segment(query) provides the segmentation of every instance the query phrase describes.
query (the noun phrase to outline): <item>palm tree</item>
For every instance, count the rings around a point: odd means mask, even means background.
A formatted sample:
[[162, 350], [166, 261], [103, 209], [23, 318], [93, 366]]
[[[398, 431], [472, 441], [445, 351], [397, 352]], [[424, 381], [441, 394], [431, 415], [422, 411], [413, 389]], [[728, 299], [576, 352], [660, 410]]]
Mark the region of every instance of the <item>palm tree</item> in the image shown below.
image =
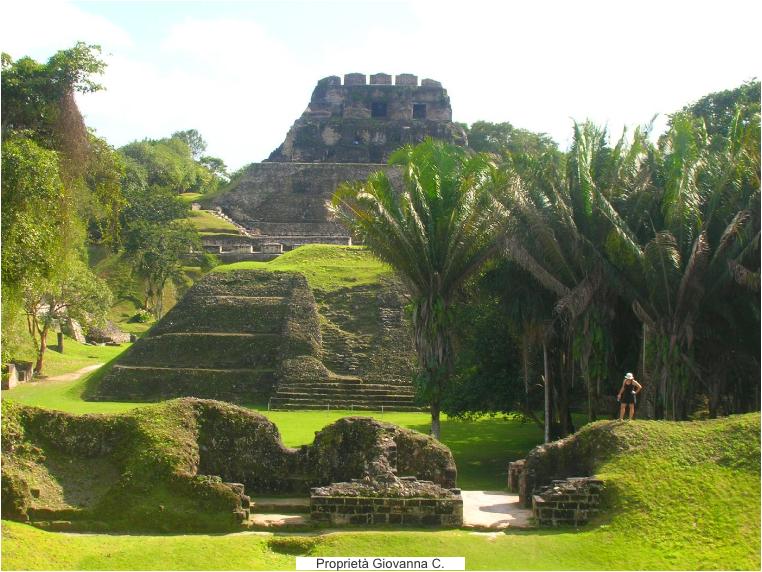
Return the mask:
[[[611, 293], [605, 282], [603, 261], [582, 232], [583, 228], [591, 224], [583, 202], [575, 200], [576, 179], [573, 172], [575, 163], [569, 160], [565, 167], [552, 156], [513, 153], [507, 166], [510, 183], [499, 197], [509, 215], [504, 242], [507, 256], [526, 271], [553, 296], [555, 301], [552, 319], [542, 324], [540, 340], [543, 347], [543, 358], [546, 362], [548, 354], [558, 353], [569, 362], [576, 361], [586, 385], [588, 396], [588, 416], [591, 421], [595, 418], [595, 399], [600, 389], [600, 377], [604, 377], [607, 351], [605, 330], [610, 313], [607, 309]], [[570, 431], [567, 399], [568, 371], [551, 375], [552, 367], [545, 362], [546, 409], [548, 409], [554, 383], [551, 377], [557, 378], [561, 400], [557, 406], [562, 435]], [[605, 133], [589, 131], [590, 138], [599, 143], [605, 139]], [[550, 437], [550, 414], [546, 413], [546, 439]], [[554, 351], [547, 351], [549, 342], [559, 347]], [[522, 346], [532, 345], [530, 339], [523, 341]], [[527, 335], [538, 332], [527, 330]]]
[[422, 394], [431, 402], [431, 435], [440, 438], [440, 403], [450, 381], [452, 369], [454, 327], [452, 310], [464, 281], [478, 270], [497, 250], [495, 239], [503, 217], [492, 193], [503, 182], [500, 172], [486, 155], [470, 154], [461, 148], [428, 139], [416, 146], [405, 146], [391, 156], [389, 163], [402, 171], [402, 184], [396, 189], [391, 177], [381, 171], [372, 174], [366, 181], [342, 185], [333, 196], [330, 209], [346, 226], [359, 236], [373, 253], [395, 269], [407, 285], [411, 299], [414, 340], [420, 368], [418, 383]]
[[724, 145], [711, 144], [702, 122], [686, 113], [673, 115], [670, 129], [658, 147], [640, 149], [630, 166], [634, 167], [630, 184], [616, 176], [611, 185], [596, 184], [594, 163], [584, 151], [585, 137], [572, 152], [577, 160], [583, 198], [595, 223], [584, 228], [587, 239], [616, 278], [621, 294], [631, 302], [634, 313], [643, 325], [645, 359], [658, 386], [659, 406], [664, 416], [671, 419], [685, 418], [688, 406], [687, 397], [702, 379], [702, 365], [693, 352], [698, 326], [726, 285], [733, 280], [752, 288], [758, 284], [758, 269], [748, 269], [749, 251], [759, 239], [759, 114], [746, 116], [738, 112]]

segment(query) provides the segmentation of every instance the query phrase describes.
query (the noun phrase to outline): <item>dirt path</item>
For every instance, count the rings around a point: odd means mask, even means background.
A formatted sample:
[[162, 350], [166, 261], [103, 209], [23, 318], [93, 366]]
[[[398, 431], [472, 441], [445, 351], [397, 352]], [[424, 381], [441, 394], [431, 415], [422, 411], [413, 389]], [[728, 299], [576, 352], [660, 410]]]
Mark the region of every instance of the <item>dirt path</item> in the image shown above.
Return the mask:
[[46, 382], [74, 381], [80, 378], [86, 374], [91, 372], [101, 367], [104, 363], [98, 363], [88, 366], [84, 367], [74, 372], [53, 376], [48, 377], [41, 381]]
[[524, 508], [520, 504], [518, 496], [497, 491], [462, 491], [464, 510], [464, 527], [499, 529], [509, 528], [525, 528], [531, 526], [532, 511]]

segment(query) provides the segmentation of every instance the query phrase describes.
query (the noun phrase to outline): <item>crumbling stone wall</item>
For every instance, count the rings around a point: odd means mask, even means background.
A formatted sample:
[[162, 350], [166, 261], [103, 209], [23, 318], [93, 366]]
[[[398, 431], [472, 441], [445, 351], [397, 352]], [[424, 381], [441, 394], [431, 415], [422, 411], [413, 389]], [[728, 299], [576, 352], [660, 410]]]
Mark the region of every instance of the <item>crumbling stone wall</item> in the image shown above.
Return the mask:
[[620, 450], [626, 445], [618, 440], [613, 430], [617, 422], [604, 422], [586, 426], [578, 432], [566, 438], [538, 446], [531, 450], [526, 458], [523, 470], [519, 477], [519, 491], [520, 500], [527, 509], [532, 507], [532, 496], [539, 487], [549, 485], [552, 481], [572, 477], [592, 476], [598, 463], [602, 458], [606, 458], [614, 451]]
[[283, 447], [276, 427], [265, 417], [245, 409], [217, 402], [202, 402], [199, 429], [200, 473], [221, 475], [223, 480], [243, 483], [249, 493], [307, 492], [312, 487], [380, 473], [391, 475], [399, 473], [433, 481], [446, 488], [454, 487], [457, 471], [450, 451], [431, 437], [365, 417], [349, 417], [341, 419], [317, 433], [313, 444], [295, 449]]
[[269, 403], [273, 408], [334, 407], [373, 409], [416, 409], [411, 381], [414, 355], [409, 328], [403, 317], [404, 302], [399, 283], [390, 279], [378, 284], [318, 293], [318, 300], [302, 274], [286, 272], [238, 271], [210, 273], [192, 287], [174, 308], [116, 362], [87, 397], [96, 400], [150, 401], [185, 396], [225, 400], [240, 403]]
[[332, 76], [319, 80], [307, 108], [288, 133], [284, 142], [270, 156], [268, 160], [278, 162], [371, 163], [384, 163], [395, 149], [405, 144], [416, 144], [428, 136], [460, 144], [467, 143], [463, 129], [453, 123], [449, 97], [439, 82], [425, 78], [419, 86], [417, 75], [401, 74], [395, 76], [393, 85], [389, 74], [375, 74], [368, 85], [365, 74], [352, 73], [345, 75], [343, 86], [340, 77]]
[[103, 400], [122, 399], [141, 401], [187, 396], [221, 399], [236, 402], [266, 402], [274, 390], [279, 367], [286, 357], [319, 356], [320, 332], [314, 299], [304, 277], [295, 273], [276, 273], [261, 271], [240, 271], [228, 273], [210, 273], [195, 285], [170, 312], [124, 354], [104, 377], [90, 398]]
[[316, 487], [311, 490], [310, 503], [310, 516], [313, 521], [329, 523], [333, 525], [360, 524], [391, 524], [421, 526], [458, 527], [463, 525], [463, 503], [459, 488], [445, 489], [429, 481], [419, 481], [414, 477], [402, 477], [392, 482], [378, 483], [369, 478], [362, 480], [355, 479], [348, 483], [336, 483], [326, 487]]
[[248, 166], [213, 203], [253, 234], [255, 242], [257, 235], [268, 241], [277, 237], [283, 244], [288, 236], [292, 242], [306, 242], [303, 237], [321, 237], [321, 243], [347, 243], [350, 235], [342, 225], [331, 220], [326, 205], [339, 185], [348, 181], [365, 180], [373, 171], [390, 168], [379, 165], [356, 164], [285, 163], [255, 163]]
[[532, 507], [534, 516], [540, 526], [582, 525], [588, 522], [589, 518], [597, 513], [600, 502], [600, 497], [603, 487], [603, 481], [590, 477], [579, 477], [560, 480], [555, 480], [548, 486], [540, 487], [532, 497]]
[[[423, 488], [430, 490], [453, 488], [456, 471], [451, 452], [432, 438], [409, 430], [367, 418], [344, 418], [317, 433], [315, 443], [294, 449], [283, 446], [276, 426], [265, 417], [253, 411], [222, 402], [184, 398], [118, 415], [73, 415], [3, 402], [2, 431], [2, 513], [4, 518], [122, 523], [129, 527], [164, 530], [206, 530], [235, 527], [248, 517], [250, 493], [308, 492], [311, 487], [324, 486], [337, 481], [366, 478], [381, 479], [388, 485], [399, 481], [395, 472], [402, 466], [412, 476], [423, 478], [429, 465], [438, 467], [438, 481]], [[99, 489], [83, 505], [69, 502], [81, 492], [83, 482]], [[35, 485], [42, 478], [57, 483], [54, 491], [34, 496]], [[109, 467], [109, 471], [83, 475], [82, 467]]]

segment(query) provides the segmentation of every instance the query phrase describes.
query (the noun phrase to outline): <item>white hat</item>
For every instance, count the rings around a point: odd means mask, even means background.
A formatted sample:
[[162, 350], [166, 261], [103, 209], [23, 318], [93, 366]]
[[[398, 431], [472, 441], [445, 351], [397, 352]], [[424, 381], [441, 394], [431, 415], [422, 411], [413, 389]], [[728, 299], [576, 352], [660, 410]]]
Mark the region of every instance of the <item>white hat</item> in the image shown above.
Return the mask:
[[632, 373], [626, 373], [625, 378], [628, 379], [634, 379], [634, 377]]

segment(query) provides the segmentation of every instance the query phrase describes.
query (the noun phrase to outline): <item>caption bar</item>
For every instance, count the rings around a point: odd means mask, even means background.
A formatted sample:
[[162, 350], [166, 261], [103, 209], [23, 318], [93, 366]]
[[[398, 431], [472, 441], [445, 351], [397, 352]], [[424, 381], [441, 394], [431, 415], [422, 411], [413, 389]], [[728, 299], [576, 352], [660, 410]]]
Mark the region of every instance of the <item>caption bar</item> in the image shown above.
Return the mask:
[[465, 557], [296, 557], [296, 571], [326, 570], [333, 571], [358, 570], [381, 570], [385, 571], [402, 570], [416, 571], [420, 570], [465, 571]]

